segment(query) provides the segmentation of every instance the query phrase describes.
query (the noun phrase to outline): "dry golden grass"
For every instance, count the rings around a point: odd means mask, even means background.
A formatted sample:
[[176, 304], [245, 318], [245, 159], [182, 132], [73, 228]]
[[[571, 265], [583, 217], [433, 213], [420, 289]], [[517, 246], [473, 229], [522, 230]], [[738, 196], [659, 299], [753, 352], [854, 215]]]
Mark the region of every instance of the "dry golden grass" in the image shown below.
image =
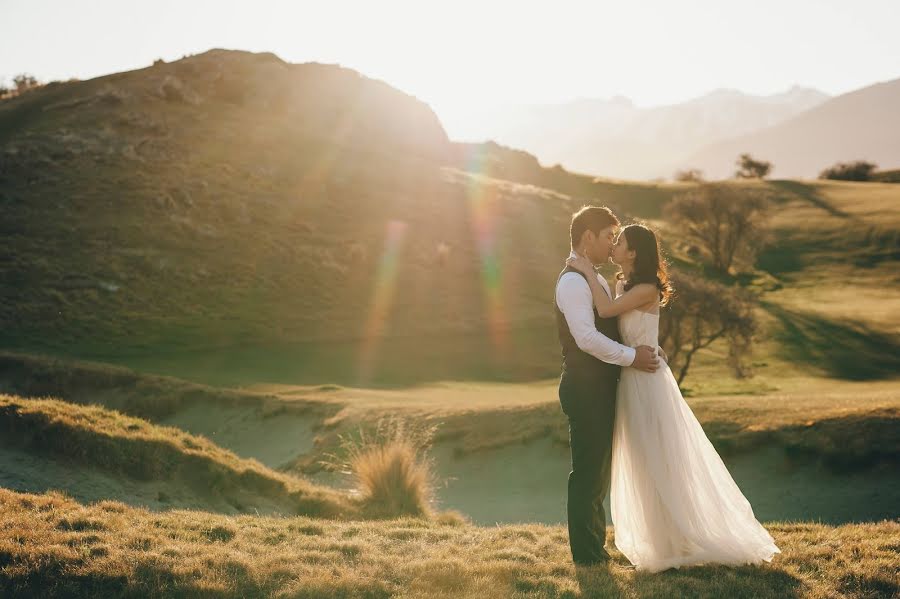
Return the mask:
[[622, 569], [623, 556], [613, 551], [615, 563], [609, 570], [574, 571], [563, 526], [525, 525], [481, 528], [453, 519], [432, 522], [410, 518], [376, 521], [333, 521], [296, 517], [223, 516], [191, 511], [153, 513], [109, 501], [85, 506], [57, 494], [21, 494], [0, 489], [0, 595], [22, 597], [318, 597], [513, 597], [530, 598], [625, 597], [633, 598], [708, 597], [761, 598], [892, 597], [900, 585], [900, 523], [888, 521], [835, 527], [809, 523], [771, 523], [767, 525], [782, 551], [771, 564], [755, 567], [694, 567], [654, 575]]
[[139, 480], [157, 480], [176, 481], [202, 494], [235, 497], [231, 503], [238, 508], [254, 495], [283, 513], [334, 517], [356, 515], [359, 508], [339, 492], [272, 470], [253, 460], [241, 458], [203, 438], [185, 433], [177, 428], [160, 426], [96, 406], [83, 406], [51, 399], [29, 399], [0, 394], [0, 429], [4, 445], [81, 465], [85, 465], [119, 476]]
[[[5, 353], [0, 355], [0, 368], [21, 392], [64, 393], [65, 399], [84, 403], [95, 402], [134, 415], [155, 419], [168, 417], [198, 402], [212, 410], [218, 405], [244, 404], [261, 406], [265, 414], [279, 414], [283, 410], [298, 411], [316, 423], [316, 449], [293, 465], [296, 471], [317, 472], [324, 453], [337, 451], [341, 437], [386, 417], [397, 416], [435, 429], [433, 443], [452, 446], [459, 455], [494, 449], [548, 436], [565, 445], [568, 438], [567, 423], [558, 405], [556, 379], [530, 383], [448, 382], [403, 389], [362, 389], [329, 385], [301, 386], [260, 384], [236, 391], [213, 388], [164, 377], [156, 377], [110, 366]], [[846, 454], [851, 462], [895, 461], [900, 452], [900, 441], [895, 431], [900, 430], [900, 386], [894, 381], [842, 381], [804, 373], [798, 368], [787, 368], [775, 358], [770, 367], [757, 368], [756, 377], [737, 381], [723, 375], [718, 367], [700, 363], [688, 401], [719, 451], [742, 451], [770, 442], [790, 449], [802, 447], [820, 457], [827, 457], [835, 447], [850, 447]], [[709, 363], [724, 361], [725, 355], [711, 355]]]
[[431, 516], [430, 503], [433, 496], [434, 479], [433, 466], [427, 455], [435, 429], [401, 418], [389, 418], [377, 422], [373, 433], [361, 428], [357, 435], [343, 437], [341, 462], [344, 470], [353, 475], [367, 514], [390, 517], [405, 516]]

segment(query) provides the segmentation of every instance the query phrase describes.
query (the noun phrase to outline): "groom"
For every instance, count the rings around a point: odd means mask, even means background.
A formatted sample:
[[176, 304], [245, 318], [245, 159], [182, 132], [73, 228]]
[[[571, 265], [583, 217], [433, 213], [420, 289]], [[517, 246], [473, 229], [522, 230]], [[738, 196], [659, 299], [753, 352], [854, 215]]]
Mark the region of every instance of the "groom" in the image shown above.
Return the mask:
[[[592, 565], [608, 561], [610, 557], [604, 548], [606, 523], [602, 502], [610, 487], [612, 444], [617, 386], [621, 367], [630, 367], [649, 372], [656, 371], [658, 364], [655, 348], [644, 346], [632, 348], [620, 344], [617, 317], [601, 318], [594, 308], [591, 291], [585, 275], [574, 268], [566, 267], [558, 278], [555, 296], [556, 319], [563, 358], [559, 395], [562, 410], [568, 416], [572, 467], [568, 480], [567, 512], [570, 547], [575, 565]], [[619, 221], [607, 207], [586, 206], [573, 215], [570, 228], [571, 250], [587, 257], [596, 267], [608, 262]], [[602, 285], [613, 298], [605, 279], [597, 275]]]

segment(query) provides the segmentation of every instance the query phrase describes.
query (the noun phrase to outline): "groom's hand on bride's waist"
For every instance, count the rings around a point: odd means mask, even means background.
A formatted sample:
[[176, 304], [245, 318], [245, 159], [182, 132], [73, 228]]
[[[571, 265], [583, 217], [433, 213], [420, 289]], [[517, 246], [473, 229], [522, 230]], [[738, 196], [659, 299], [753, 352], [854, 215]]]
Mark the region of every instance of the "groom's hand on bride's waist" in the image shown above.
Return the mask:
[[656, 354], [656, 349], [645, 345], [635, 347], [635, 358], [630, 367], [646, 372], [655, 372], [659, 366], [659, 360]]

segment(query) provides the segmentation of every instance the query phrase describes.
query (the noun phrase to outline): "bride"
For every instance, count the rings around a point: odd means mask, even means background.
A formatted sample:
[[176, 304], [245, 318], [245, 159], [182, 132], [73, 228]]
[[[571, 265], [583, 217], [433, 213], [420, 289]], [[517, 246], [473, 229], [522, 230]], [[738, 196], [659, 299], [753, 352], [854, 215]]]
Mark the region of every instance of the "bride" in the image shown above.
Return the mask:
[[[755, 518], [751, 508], [686, 403], [668, 366], [664, 364], [653, 373], [623, 368], [618, 386], [613, 446], [610, 500], [616, 546], [638, 569], [653, 572], [695, 564], [755, 564], [770, 560], [779, 550], [770, 535]], [[653, 231], [641, 225], [629, 225], [618, 235], [611, 258], [622, 270], [617, 276], [616, 299], [612, 301], [594, 276], [587, 276], [598, 313], [602, 317], [621, 315], [618, 322], [624, 344], [634, 347], [640, 345], [657, 347], [660, 306], [666, 304], [672, 292]], [[585, 256], [567, 259], [567, 264], [589, 275], [596, 273], [592, 264]]]

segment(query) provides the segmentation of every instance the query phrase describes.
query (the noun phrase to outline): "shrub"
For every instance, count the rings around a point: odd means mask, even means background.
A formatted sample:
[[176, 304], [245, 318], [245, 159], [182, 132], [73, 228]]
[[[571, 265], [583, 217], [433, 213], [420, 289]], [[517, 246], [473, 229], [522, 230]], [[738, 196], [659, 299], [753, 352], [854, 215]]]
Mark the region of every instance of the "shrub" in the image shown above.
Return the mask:
[[877, 166], [876, 164], [865, 161], [854, 161], [856, 162], [838, 163], [822, 171], [819, 175], [819, 179], [823, 179], [853, 181], [870, 181]]

